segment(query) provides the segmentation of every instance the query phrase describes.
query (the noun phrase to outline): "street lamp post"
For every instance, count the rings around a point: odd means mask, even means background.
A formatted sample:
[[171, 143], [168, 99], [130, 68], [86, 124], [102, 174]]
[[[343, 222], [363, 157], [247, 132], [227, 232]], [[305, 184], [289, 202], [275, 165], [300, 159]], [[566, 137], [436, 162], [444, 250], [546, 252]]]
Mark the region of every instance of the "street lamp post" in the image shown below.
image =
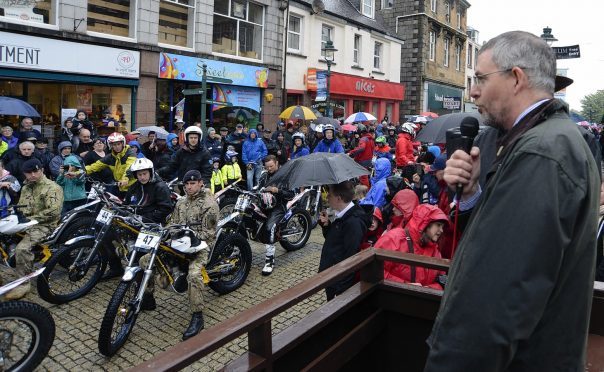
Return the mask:
[[327, 117], [332, 118], [333, 114], [330, 101], [330, 88], [331, 70], [331, 66], [334, 61], [334, 55], [337, 50], [334, 46], [332, 40], [327, 40], [323, 49], [322, 47], [322, 52], [324, 52], [324, 58], [327, 65], [327, 78], [326, 105], [326, 109]]
[[543, 29], [543, 34], [539, 37], [542, 38], [551, 48], [551, 45], [555, 42], [559, 40], [557, 39], [556, 39], [552, 33], [552, 29], [548, 26], [544, 28]]

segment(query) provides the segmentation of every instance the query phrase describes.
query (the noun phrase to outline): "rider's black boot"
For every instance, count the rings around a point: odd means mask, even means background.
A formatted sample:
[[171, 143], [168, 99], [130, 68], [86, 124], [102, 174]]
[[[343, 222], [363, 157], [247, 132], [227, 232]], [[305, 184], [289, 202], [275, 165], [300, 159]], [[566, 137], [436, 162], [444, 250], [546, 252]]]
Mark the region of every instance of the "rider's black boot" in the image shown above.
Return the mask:
[[105, 272], [105, 273], [101, 279], [103, 281], [118, 277], [121, 277], [124, 273], [124, 269], [122, 268], [122, 264], [120, 259], [116, 254], [114, 249], [107, 249], [108, 258], [109, 270]]
[[143, 296], [141, 304], [141, 310], [146, 311], [155, 310], [156, 308], [156, 302], [153, 294], [151, 293], [145, 293]]
[[194, 312], [192, 316], [190, 323], [188, 327], [185, 331], [183, 335], [182, 340], [184, 341], [198, 334], [204, 327], [204, 321], [202, 312]]

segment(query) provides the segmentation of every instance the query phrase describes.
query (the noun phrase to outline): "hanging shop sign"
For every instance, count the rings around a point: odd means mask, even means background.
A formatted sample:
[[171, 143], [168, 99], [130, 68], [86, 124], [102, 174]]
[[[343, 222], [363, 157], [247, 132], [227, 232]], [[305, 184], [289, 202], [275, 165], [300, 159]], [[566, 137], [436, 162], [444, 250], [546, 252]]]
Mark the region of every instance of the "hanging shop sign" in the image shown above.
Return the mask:
[[205, 63], [207, 67], [207, 81], [211, 83], [213, 78], [219, 78], [223, 83], [225, 79], [231, 84], [241, 86], [264, 88], [268, 88], [268, 77], [269, 69], [267, 68], [249, 65], [239, 64], [167, 53], [161, 53], [159, 61], [158, 78], [167, 79], [191, 81], [197, 81], [201, 82], [203, 74], [202, 67]]
[[34, 70], [61, 72], [83, 74], [130, 78], [139, 78], [139, 72], [140, 52], [93, 45], [31, 36], [4, 32], [0, 32], [0, 67]]

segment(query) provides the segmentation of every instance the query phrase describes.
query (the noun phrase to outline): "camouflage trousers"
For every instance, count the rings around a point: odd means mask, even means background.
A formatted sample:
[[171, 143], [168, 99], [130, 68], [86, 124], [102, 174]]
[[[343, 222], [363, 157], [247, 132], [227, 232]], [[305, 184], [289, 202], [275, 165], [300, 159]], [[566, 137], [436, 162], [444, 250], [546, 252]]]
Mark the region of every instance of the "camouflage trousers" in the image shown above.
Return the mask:
[[16, 271], [19, 277], [25, 276], [33, 271], [33, 265], [35, 257], [31, 249], [37, 244], [44, 240], [48, 236], [49, 236], [53, 229], [50, 227], [39, 225], [34, 225], [25, 231], [25, 235], [17, 245], [15, 249], [16, 267]]
[[[202, 268], [207, 264], [209, 250], [205, 249], [200, 251], [193, 260], [189, 262], [187, 281], [188, 283], [188, 290], [190, 313], [200, 312], [204, 310], [203, 293], [204, 285], [201, 273]], [[145, 293], [154, 294], [155, 280], [157, 280], [159, 286], [166, 289], [169, 284], [168, 280], [162, 270], [160, 270], [160, 275], [154, 275], [148, 284]], [[140, 260], [140, 266], [145, 270], [148, 266], [151, 255], [145, 255]], [[155, 265], [154, 274], [155, 274], [157, 265]]]

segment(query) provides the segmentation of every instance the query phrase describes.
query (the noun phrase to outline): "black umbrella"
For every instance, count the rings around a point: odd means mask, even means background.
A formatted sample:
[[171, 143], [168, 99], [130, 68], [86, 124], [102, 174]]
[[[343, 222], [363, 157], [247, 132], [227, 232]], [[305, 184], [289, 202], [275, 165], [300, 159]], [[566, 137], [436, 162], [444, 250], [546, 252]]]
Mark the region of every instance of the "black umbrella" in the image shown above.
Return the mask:
[[270, 185], [282, 185], [292, 189], [305, 186], [337, 184], [358, 177], [369, 174], [369, 171], [356, 162], [346, 154], [340, 153], [314, 153], [309, 155], [290, 161], [280, 168], [270, 181]]
[[472, 116], [478, 119], [479, 122], [482, 126], [482, 120], [480, 114], [476, 113], [455, 113], [443, 115], [429, 122], [419, 133], [415, 139], [417, 141], [427, 143], [433, 143], [438, 144], [446, 142], [446, 131], [449, 129], [459, 127], [462, 121], [465, 117]]

